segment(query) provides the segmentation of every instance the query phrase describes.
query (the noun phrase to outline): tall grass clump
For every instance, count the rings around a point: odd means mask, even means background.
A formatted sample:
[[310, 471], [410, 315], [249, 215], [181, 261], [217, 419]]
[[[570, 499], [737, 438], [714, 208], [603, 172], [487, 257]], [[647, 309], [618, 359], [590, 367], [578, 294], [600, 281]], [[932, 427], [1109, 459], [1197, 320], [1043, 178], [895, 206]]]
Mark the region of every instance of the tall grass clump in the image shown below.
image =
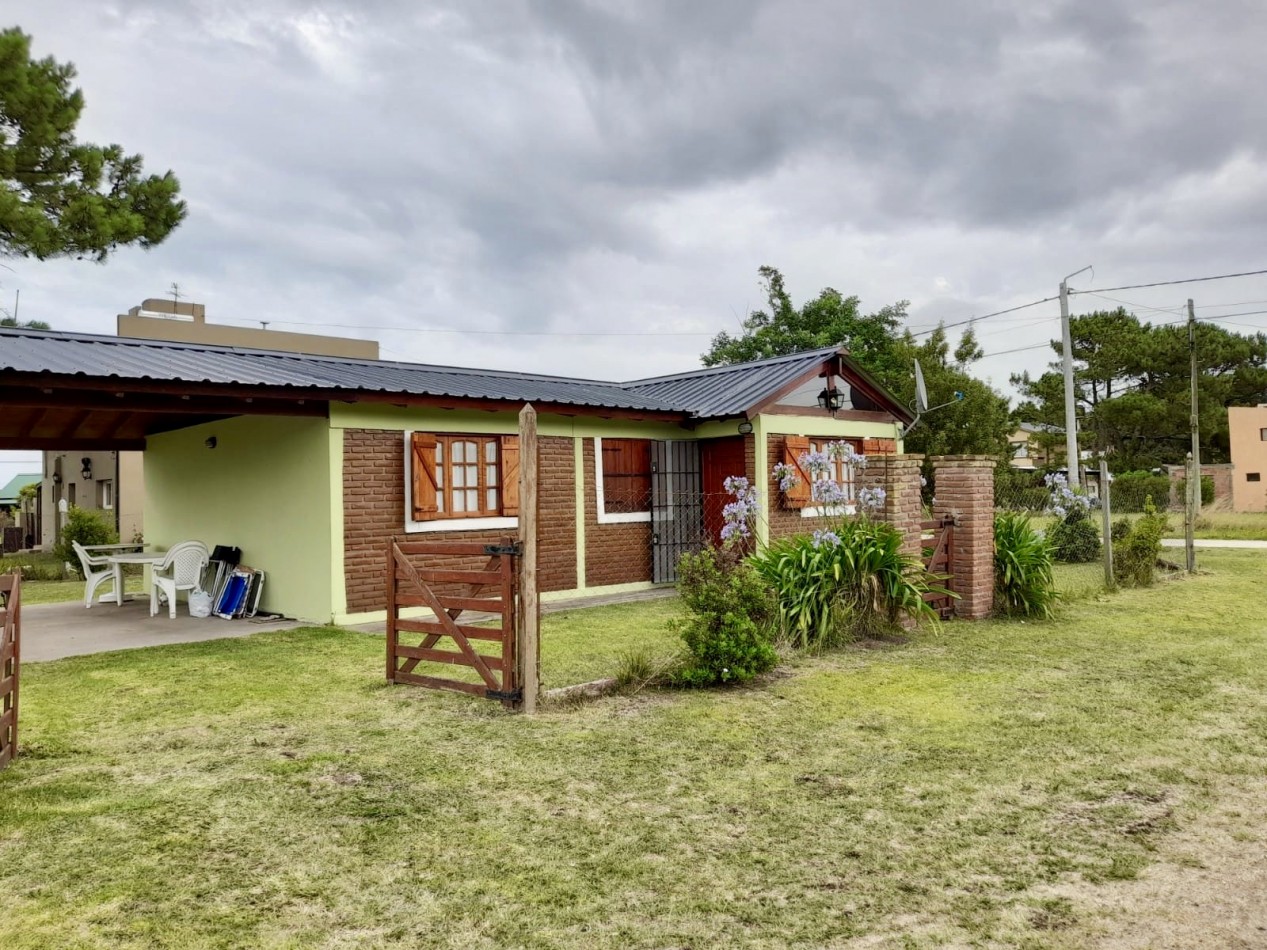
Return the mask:
[[922, 595], [931, 589], [919, 559], [902, 554], [902, 534], [890, 524], [863, 519], [841, 521], [834, 529], [777, 540], [751, 558], [755, 571], [775, 592], [782, 629], [794, 645], [801, 648], [825, 646], [891, 629], [902, 617], [935, 621], [937, 616]]
[[1051, 545], [1032, 525], [1028, 516], [1014, 512], [1002, 512], [995, 517], [995, 609], [1006, 615], [1051, 619], [1057, 596], [1053, 571], [1053, 553]]

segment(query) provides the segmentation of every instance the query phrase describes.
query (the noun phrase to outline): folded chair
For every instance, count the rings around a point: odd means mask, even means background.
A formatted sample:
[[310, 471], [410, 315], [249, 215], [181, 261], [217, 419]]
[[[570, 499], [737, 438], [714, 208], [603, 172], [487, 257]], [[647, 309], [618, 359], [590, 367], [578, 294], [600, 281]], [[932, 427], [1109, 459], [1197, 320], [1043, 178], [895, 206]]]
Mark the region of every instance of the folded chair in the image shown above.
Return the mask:
[[[72, 541], [72, 547], [80, 562], [81, 568], [85, 581], [84, 602], [86, 608], [91, 608], [93, 601], [93, 597], [97, 588], [112, 579], [114, 571], [108, 560], [108, 554], [92, 555], [77, 541]], [[102, 597], [100, 602], [114, 601], [114, 593]]]
[[207, 546], [199, 541], [186, 541], [174, 545], [167, 553], [163, 561], [156, 565], [151, 571], [151, 617], [157, 614], [160, 600], [165, 598], [169, 607], [169, 616], [175, 619], [177, 592], [194, 590], [200, 583], [202, 574], [210, 555]]

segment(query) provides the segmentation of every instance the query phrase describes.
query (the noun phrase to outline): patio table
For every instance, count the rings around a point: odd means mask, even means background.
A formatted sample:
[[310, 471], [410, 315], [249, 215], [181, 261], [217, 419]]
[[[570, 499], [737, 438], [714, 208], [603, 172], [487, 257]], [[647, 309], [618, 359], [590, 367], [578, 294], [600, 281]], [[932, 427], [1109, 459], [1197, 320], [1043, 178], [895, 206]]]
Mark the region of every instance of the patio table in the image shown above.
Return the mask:
[[109, 556], [107, 560], [113, 570], [113, 587], [116, 604], [121, 606], [124, 598], [123, 566], [133, 564], [154, 566], [162, 563], [166, 556], [166, 552], [154, 552], [136, 551], [121, 553]]

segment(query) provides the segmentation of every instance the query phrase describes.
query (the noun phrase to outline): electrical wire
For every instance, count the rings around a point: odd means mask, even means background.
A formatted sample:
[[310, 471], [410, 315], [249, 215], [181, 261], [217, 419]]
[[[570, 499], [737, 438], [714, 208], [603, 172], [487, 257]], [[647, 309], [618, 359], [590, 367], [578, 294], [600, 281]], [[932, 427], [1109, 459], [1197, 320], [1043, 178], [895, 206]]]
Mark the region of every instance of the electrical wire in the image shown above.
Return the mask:
[[1070, 290], [1068, 294], [1097, 294], [1105, 292], [1175, 285], [1260, 275], [1267, 274], [1267, 269], [1253, 271], [1193, 278], [1172, 280], [1104, 288], [1097, 288], [1085, 290]]
[[1057, 295], [1045, 298], [1002, 310], [976, 316], [946, 324], [940, 323], [936, 326], [924, 330], [912, 331], [912, 336], [917, 337], [933, 333], [938, 329], [948, 329], [973, 323], [977, 321], [988, 319], [1025, 309], [1058, 299]]

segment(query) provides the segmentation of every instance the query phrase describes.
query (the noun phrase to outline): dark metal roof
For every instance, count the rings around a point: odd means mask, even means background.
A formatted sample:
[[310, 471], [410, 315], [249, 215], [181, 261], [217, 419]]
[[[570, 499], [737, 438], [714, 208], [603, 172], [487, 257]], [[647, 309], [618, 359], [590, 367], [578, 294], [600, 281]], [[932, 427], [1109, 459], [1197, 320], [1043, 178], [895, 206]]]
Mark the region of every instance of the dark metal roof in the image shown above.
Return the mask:
[[[755, 361], [621, 383], [500, 371], [321, 356], [235, 347], [0, 327], [0, 372], [176, 383], [223, 384], [313, 390], [376, 393], [531, 402], [676, 414], [701, 419], [740, 416], [781, 388], [811, 373], [842, 350], [832, 347]], [[847, 356], [846, 363], [865, 375]]]
[[520, 373], [317, 356], [244, 348], [43, 331], [0, 329], [0, 371], [172, 382], [231, 384], [361, 392], [381, 392], [463, 398], [505, 399], [518, 402], [531, 401], [568, 405], [680, 413], [680, 409], [654, 397], [626, 391], [619, 384]]
[[627, 391], [667, 402], [699, 418], [721, 418], [742, 414], [780, 388], [814, 370], [840, 351], [836, 346], [739, 364], [735, 364], [634, 381], [622, 385]]

